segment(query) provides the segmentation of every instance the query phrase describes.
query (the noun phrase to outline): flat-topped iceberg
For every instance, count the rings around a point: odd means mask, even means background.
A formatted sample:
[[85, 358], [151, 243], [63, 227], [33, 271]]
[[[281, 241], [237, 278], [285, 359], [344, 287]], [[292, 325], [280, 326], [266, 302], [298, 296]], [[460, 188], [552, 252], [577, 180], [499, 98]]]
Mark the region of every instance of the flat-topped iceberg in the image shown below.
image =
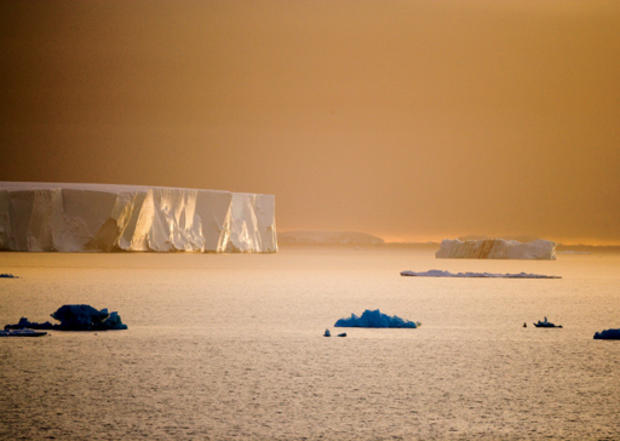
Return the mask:
[[600, 332], [596, 332], [593, 337], [595, 339], [616, 340], [620, 340], [620, 328], [612, 328], [610, 329], [604, 330]]
[[460, 278], [506, 278], [529, 279], [560, 279], [562, 276], [536, 274], [523, 272], [519, 273], [499, 273], [477, 272], [462, 272], [454, 273], [447, 271], [434, 269], [422, 272], [416, 272], [408, 270], [401, 271], [400, 275], [410, 277], [437, 277]]
[[275, 223], [275, 199], [273, 195], [237, 193], [226, 191], [181, 188], [94, 184], [43, 183], [30, 182], [0, 182], [0, 250], [31, 251], [156, 251], [160, 252], [179, 251], [202, 252], [277, 252], [277, 241]]
[[550, 241], [539, 239], [524, 243], [514, 240], [495, 239], [475, 240], [470, 240], [462, 241], [457, 239], [451, 240], [446, 239], [441, 242], [440, 248], [435, 255], [438, 258], [476, 258], [499, 259], [535, 259], [552, 260], [556, 259], [555, 252], [556, 243]]
[[334, 325], [336, 327], [353, 327], [376, 328], [417, 328], [421, 324], [418, 322], [414, 322], [403, 319], [395, 315], [391, 316], [380, 312], [380, 309], [372, 310], [367, 309], [363, 312], [361, 318], [354, 314], [353, 314], [348, 318], [339, 319]]

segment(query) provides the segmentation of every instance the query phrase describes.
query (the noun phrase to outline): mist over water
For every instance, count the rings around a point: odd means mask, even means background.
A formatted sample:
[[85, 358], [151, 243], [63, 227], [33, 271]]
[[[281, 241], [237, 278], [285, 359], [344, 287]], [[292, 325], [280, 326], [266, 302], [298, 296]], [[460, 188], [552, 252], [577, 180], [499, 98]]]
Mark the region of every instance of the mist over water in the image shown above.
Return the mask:
[[[560, 255], [557, 261], [434, 260], [432, 250], [399, 249], [285, 249], [273, 255], [136, 254], [0, 254], [0, 270], [18, 274], [22, 278], [0, 280], [0, 325], [16, 322], [22, 316], [42, 322], [63, 303], [84, 303], [119, 311], [128, 331], [88, 333], [53, 332], [50, 338], [0, 340], [0, 439], [134, 439], [361, 440], [406, 439], [508, 440], [525, 439], [613, 440], [620, 438], [620, 344], [591, 339], [596, 330], [620, 326], [619, 255]], [[377, 307], [387, 313], [423, 323], [419, 329], [347, 329], [348, 338], [322, 338], [322, 332], [339, 318]], [[399, 275], [400, 270], [423, 271], [433, 268], [455, 271], [528, 272], [563, 276], [557, 280], [406, 278]], [[546, 316], [564, 329], [535, 329], [530, 323]]]

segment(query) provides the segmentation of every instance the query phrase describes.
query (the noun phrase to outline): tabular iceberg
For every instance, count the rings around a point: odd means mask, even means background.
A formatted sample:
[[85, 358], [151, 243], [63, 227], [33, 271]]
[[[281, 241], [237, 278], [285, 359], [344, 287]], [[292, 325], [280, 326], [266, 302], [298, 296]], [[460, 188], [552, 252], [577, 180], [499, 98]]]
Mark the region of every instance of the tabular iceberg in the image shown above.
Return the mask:
[[277, 252], [277, 241], [275, 223], [275, 196], [269, 195], [182, 188], [115, 185], [18, 182], [0, 182], [0, 250], [31, 251], [61, 251], [70, 252], [93, 251], [156, 251], [160, 252], [179, 251], [206, 252]]
[[469, 240], [463, 241], [458, 240], [443, 240], [438, 251], [434, 254], [438, 258], [477, 258], [500, 259], [534, 259], [555, 260], [555, 249], [556, 245], [554, 242], [540, 239], [524, 243], [514, 240], [495, 239], [477, 240]]

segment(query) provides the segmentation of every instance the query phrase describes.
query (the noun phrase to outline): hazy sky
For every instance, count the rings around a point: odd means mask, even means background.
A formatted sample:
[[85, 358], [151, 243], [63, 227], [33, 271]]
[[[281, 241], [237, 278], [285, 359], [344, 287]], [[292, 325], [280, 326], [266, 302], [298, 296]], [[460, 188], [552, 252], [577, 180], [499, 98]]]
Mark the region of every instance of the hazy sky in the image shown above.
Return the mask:
[[539, 236], [558, 240], [620, 243], [620, 0], [393, 1], [389, 0], [192, 1], [88, 1], [5, 1], [0, 3], [0, 82], [0, 180], [30, 180], [183, 186], [276, 194], [278, 229], [359, 230], [394, 239], [422, 240], [470, 234]]

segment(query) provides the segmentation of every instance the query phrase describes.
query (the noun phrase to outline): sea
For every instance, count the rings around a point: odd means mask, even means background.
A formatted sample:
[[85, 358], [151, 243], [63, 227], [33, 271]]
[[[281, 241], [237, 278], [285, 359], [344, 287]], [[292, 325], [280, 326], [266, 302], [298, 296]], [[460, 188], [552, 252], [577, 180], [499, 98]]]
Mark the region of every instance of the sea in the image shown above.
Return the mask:
[[[433, 248], [284, 248], [274, 254], [115, 253], [0, 253], [0, 273], [13, 273], [20, 278], [0, 280], [0, 326], [27, 317], [32, 321], [46, 321], [63, 304], [85, 304], [118, 312], [129, 328], [125, 331], [85, 332], [51, 332], [43, 338], [0, 338], [0, 440], [561, 440], [620, 440], [620, 341], [593, 340], [595, 331], [620, 327], [620, 254], [559, 254], [556, 261], [435, 259]], [[334, 328], [335, 320], [378, 307], [384, 313], [423, 323], [418, 329]], [[484, 272], [524, 272], [562, 276], [558, 279], [489, 279], [400, 277], [401, 270], [425, 271], [432, 269]], [[563, 328], [540, 329], [531, 324], [546, 317]], [[322, 337], [327, 327], [333, 337]]]

